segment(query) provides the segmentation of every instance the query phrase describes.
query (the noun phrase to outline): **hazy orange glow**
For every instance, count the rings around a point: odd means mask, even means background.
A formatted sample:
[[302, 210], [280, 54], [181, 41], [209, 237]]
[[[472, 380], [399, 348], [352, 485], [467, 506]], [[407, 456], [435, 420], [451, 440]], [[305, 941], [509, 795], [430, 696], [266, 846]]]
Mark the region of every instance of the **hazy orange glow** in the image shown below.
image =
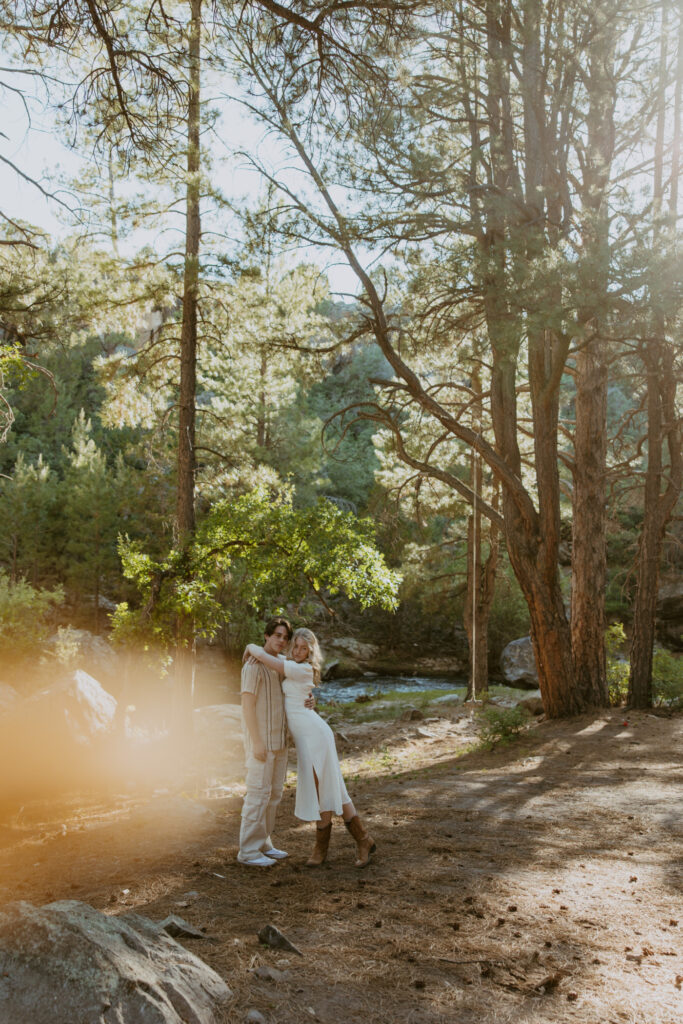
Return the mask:
[[137, 671], [129, 665], [122, 693], [111, 684], [102, 688], [117, 699], [116, 713], [108, 728], [91, 735], [90, 714], [87, 703], [48, 698], [46, 689], [24, 684], [24, 692], [32, 696], [19, 702], [0, 718], [0, 807], [9, 810], [33, 799], [55, 799], [69, 792], [120, 793], [127, 790], [148, 791], [163, 788], [181, 788], [192, 795], [202, 795], [219, 784], [227, 785], [241, 780], [243, 752], [239, 731], [232, 727], [229, 732], [199, 730], [184, 743], [170, 735], [171, 679], [150, 678], [149, 668], [141, 662]]

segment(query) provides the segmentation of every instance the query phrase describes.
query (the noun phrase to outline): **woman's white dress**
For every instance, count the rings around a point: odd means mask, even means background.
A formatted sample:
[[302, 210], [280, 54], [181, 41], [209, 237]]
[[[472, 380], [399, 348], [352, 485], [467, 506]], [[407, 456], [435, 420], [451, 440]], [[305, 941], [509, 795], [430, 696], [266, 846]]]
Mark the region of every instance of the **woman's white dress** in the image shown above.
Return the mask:
[[[332, 811], [336, 814], [342, 814], [342, 805], [350, 801], [340, 769], [333, 732], [328, 725], [314, 710], [305, 708], [304, 703], [313, 685], [313, 673], [311, 664], [285, 660], [284, 677], [282, 685], [287, 723], [297, 749], [297, 785], [294, 815], [305, 821], [319, 821], [321, 811]], [[319, 797], [316, 791], [314, 771], [318, 781]]]

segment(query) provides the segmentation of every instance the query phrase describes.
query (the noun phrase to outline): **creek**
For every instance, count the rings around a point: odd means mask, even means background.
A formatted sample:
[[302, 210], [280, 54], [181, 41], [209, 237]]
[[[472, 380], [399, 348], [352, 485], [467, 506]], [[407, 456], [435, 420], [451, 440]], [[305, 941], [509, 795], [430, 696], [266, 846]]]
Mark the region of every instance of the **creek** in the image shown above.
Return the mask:
[[[410, 676], [366, 676], [361, 678], [337, 679], [323, 682], [314, 692], [317, 700], [323, 703], [334, 701], [341, 703], [352, 703], [360, 696], [381, 697], [383, 693], [394, 692], [409, 694], [418, 694], [422, 691], [442, 690], [456, 693], [464, 700], [467, 687], [465, 679]], [[512, 687], [496, 685], [494, 691], [497, 697], [515, 702], [526, 697], [538, 695], [538, 691], [520, 690]]]

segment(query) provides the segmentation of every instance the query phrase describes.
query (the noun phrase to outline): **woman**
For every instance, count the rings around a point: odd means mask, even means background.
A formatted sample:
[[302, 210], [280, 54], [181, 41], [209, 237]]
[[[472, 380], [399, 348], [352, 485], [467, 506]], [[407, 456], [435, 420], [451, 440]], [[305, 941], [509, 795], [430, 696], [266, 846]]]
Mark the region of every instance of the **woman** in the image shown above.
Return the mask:
[[291, 660], [267, 654], [262, 647], [252, 644], [247, 645], [244, 657], [253, 657], [282, 676], [287, 724], [295, 742], [297, 753], [297, 783], [295, 815], [305, 821], [317, 821], [315, 849], [305, 866], [312, 867], [320, 866], [326, 859], [331, 833], [333, 814], [342, 814], [345, 824], [357, 844], [356, 867], [365, 868], [376, 847], [358, 815], [346, 789], [339, 764], [332, 730], [315, 711], [303, 705], [312, 687], [320, 682], [320, 650], [314, 632], [301, 627], [292, 634]]

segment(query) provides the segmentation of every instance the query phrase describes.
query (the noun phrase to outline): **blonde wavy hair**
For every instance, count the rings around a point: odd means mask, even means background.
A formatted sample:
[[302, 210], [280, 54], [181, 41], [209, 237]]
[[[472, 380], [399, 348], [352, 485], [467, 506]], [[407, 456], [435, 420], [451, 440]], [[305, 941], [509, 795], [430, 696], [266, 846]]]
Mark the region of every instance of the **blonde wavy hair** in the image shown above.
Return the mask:
[[308, 655], [305, 660], [310, 664], [313, 670], [313, 675], [314, 685], [319, 685], [321, 678], [322, 657], [317, 638], [311, 630], [304, 627], [295, 630], [292, 637], [292, 645], [297, 638], [301, 639], [308, 645]]

